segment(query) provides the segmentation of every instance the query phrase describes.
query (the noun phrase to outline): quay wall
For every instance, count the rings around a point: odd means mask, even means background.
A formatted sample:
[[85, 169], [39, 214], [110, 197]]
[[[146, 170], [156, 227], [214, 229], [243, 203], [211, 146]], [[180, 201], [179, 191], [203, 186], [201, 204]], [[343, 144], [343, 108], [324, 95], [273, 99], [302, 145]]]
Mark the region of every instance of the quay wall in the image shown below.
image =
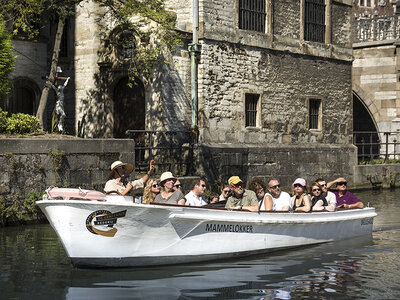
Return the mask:
[[[18, 220], [18, 209], [33, 203], [25, 203], [32, 193], [36, 193], [36, 196], [52, 185], [62, 187], [78, 187], [91, 189], [102, 190], [107, 179], [110, 165], [115, 160], [134, 162], [134, 140], [104, 139], [50, 139], [28, 138], [9, 138], [0, 140], [0, 225], [5, 222], [5, 215], [11, 215], [10, 207], [14, 205], [21, 206], [13, 211]], [[31, 217], [40, 217], [40, 214]], [[30, 209], [35, 210], [33, 205]]]

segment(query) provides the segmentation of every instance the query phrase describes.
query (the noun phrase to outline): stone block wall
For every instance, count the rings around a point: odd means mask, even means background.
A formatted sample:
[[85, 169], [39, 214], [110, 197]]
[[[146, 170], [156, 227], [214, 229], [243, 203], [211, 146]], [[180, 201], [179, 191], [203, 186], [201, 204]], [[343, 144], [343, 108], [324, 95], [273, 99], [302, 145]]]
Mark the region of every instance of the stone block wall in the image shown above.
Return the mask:
[[355, 146], [324, 146], [314, 147], [310, 145], [295, 146], [291, 145], [286, 147], [282, 147], [277, 145], [268, 145], [261, 147], [255, 147], [249, 146], [237, 147], [221, 145], [205, 146], [204, 145], [199, 148], [199, 169], [202, 174], [206, 174], [206, 178], [212, 182], [221, 180], [223, 183], [231, 176], [237, 175], [247, 182], [255, 177], [261, 177], [266, 180], [277, 178], [286, 190], [290, 190], [291, 185], [296, 178], [301, 177], [305, 178], [308, 184], [319, 177], [323, 177], [327, 180], [332, 180], [340, 176], [346, 177], [351, 184], [360, 178], [354, 176], [354, 167], [356, 164], [356, 150]]
[[91, 189], [102, 190], [108, 177], [110, 165], [117, 160], [134, 163], [134, 140], [112, 140], [102, 139], [94, 140], [72, 139], [59, 140], [53, 139], [0, 139], [0, 195], [8, 206], [15, 201], [23, 202], [28, 194], [33, 191], [41, 192], [50, 186], [69, 187], [79, 187]]

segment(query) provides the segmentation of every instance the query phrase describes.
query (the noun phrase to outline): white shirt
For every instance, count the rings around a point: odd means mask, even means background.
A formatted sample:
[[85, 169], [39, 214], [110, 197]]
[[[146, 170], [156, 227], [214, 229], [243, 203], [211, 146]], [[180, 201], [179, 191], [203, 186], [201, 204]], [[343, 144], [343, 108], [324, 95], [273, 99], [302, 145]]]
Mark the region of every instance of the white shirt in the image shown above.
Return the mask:
[[207, 205], [207, 201], [201, 196], [197, 197], [193, 192], [194, 191], [192, 191], [187, 194], [186, 194], [185, 198], [186, 200], [185, 205], [188, 206], [200, 206]]
[[[126, 187], [121, 183], [120, 183], [115, 179], [111, 179], [106, 182], [106, 184], [104, 190], [107, 193], [113, 192], [117, 192], [122, 193], [125, 189]], [[137, 189], [144, 188], [144, 185], [142, 179], [131, 181], [132, 187], [131, 191], [133, 191]]]
[[281, 191], [281, 192], [278, 198], [276, 198], [271, 195], [273, 200], [273, 205], [272, 210], [275, 211], [281, 211], [285, 205], [286, 206], [291, 207], [291, 200], [290, 196], [287, 192]]
[[[264, 193], [266, 194], [264, 195], [263, 200], [260, 200], [258, 201], [260, 209], [259, 207], [260, 210], [265, 210], [265, 204], [266, 198], [267, 196], [271, 196], [272, 198], [272, 195], [268, 193]], [[261, 208], [260, 205], [260, 201], [262, 201]]]

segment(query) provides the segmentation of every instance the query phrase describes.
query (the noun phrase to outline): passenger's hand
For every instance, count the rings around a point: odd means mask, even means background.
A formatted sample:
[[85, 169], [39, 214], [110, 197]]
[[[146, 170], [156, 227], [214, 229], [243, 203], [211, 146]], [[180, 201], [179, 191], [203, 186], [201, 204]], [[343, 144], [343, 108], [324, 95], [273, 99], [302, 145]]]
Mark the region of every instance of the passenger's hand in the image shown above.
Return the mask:
[[155, 168], [155, 162], [156, 161], [152, 160], [150, 162], [149, 172], [147, 173], [150, 175], [154, 172]]

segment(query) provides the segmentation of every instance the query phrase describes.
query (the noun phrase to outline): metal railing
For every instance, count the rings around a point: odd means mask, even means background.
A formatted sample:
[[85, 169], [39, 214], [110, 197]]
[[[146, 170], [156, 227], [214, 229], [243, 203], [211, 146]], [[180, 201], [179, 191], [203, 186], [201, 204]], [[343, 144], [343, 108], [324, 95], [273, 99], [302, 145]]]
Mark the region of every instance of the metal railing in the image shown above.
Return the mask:
[[186, 176], [194, 174], [194, 149], [196, 138], [196, 134], [191, 131], [159, 131], [137, 130], [127, 130], [126, 133], [128, 137], [135, 140], [135, 171], [142, 174], [148, 170], [150, 160], [155, 160], [156, 169], [156, 173], [159, 174], [166, 171], [170, 171], [177, 176]]
[[394, 40], [400, 37], [400, 24], [398, 15], [393, 15], [391, 16], [378, 17], [354, 20], [353, 25], [353, 43], [368, 42], [375, 41]]
[[387, 163], [392, 159], [396, 160], [400, 159], [400, 132], [388, 132], [366, 131], [353, 131], [353, 141], [354, 145], [358, 147], [358, 162], [367, 162], [374, 163], [374, 160], [382, 160]]

